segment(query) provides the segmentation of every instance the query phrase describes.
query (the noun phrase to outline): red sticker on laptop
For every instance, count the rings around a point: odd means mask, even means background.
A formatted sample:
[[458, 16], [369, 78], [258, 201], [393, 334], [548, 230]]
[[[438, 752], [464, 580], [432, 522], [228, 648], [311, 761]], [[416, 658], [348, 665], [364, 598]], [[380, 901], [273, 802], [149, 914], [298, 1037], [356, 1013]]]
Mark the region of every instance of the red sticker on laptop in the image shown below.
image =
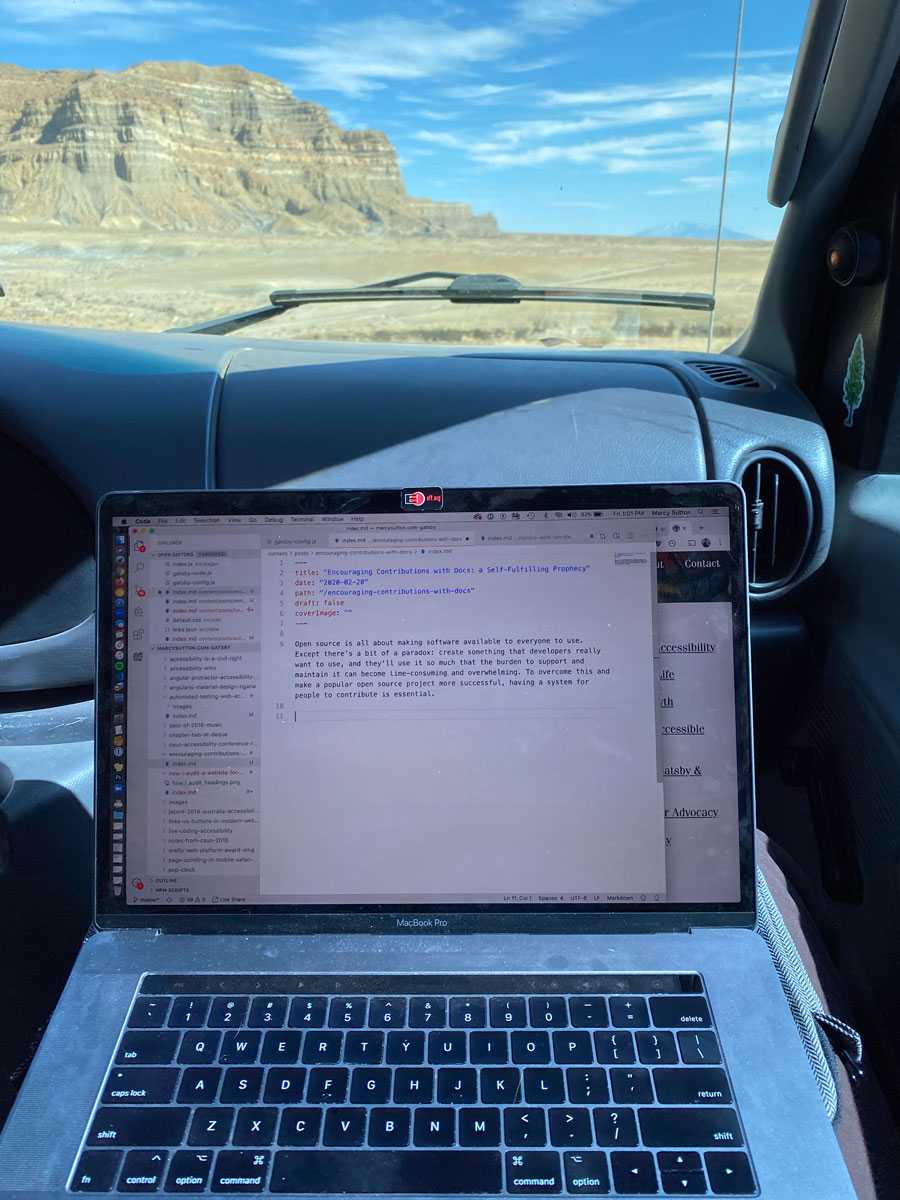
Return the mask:
[[405, 511], [440, 511], [443, 506], [443, 492], [442, 488], [429, 487], [405, 490], [401, 492], [401, 508]]

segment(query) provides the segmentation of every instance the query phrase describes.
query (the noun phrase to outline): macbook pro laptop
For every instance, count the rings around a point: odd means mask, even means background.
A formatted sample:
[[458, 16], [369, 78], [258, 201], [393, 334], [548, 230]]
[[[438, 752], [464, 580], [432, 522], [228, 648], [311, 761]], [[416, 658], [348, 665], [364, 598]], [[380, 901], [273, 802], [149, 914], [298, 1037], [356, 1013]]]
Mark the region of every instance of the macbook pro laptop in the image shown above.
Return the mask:
[[0, 1196], [42, 1197], [81, 1193], [200, 1195], [716, 1195], [839, 1200], [854, 1195], [776, 974], [755, 924], [753, 775], [743, 494], [733, 484], [705, 484], [449, 490], [138, 493], [106, 496], [98, 512], [96, 755], [96, 918], [0, 1142]]

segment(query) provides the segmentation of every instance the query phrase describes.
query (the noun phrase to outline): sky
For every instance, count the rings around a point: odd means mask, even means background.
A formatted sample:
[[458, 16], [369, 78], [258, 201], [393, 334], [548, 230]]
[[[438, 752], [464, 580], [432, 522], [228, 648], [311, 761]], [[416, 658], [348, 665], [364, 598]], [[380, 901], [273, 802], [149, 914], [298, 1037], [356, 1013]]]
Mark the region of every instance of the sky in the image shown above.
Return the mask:
[[[684, 222], [715, 228], [717, 221], [739, 0], [396, 0], [325, 3], [308, 0], [0, 0], [5, 58], [27, 67], [118, 70], [146, 59], [192, 60], [210, 65], [236, 64], [277, 77], [301, 99], [322, 103], [342, 127], [382, 129], [397, 148], [407, 189], [414, 195], [469, 203], [478, 211], [493, 211], [503, 231], [627, 235]], [[806, 0], [746, 0], [725, 215], [726, 227], [757, 237], [774, 237], [782, 214], [765, 202], [768, 167], [806, 12]]]

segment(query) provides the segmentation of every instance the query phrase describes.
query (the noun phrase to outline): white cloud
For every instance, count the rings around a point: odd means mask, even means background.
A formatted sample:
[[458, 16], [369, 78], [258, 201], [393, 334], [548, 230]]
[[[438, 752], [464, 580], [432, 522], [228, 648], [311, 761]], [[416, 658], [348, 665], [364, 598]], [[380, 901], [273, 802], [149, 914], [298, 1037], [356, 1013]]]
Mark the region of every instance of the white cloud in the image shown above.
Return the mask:
[[500, 69], [505, 72], [514, 74], [534, 72], [560, 65], [570, 60], [562, 56], [552, 56], [531, 61], [513, 62], [501, 65]]
[[594, 19], [612, 15], [633, 4], [635, 0], [516, 0], [513, 10], [514, 20], [525, 26], [546, 32], [560, 32], [569, 30]]
[[449, 88], [443, 93], [450, 98], [454, 99], [472, 101], [485, 101], [525, 86], [516, 84], [504, 85], [485, 83], [480, 85], [458, 86]]
[[340, 92], [348, 96], [361, 97], [392, 83], [449, 76], [477, 63], [495, 61], [518, 43], [518, 37], [509, 30], [488, 26], [460, 29], [440, 20], [422, 21], [399, 17], [380, 17], [362, 21], [323, 26], [310, 30], [303, 43], [296, 46], [263, 45], [259, 51], [273, 58], [290, 62], [303, 68], [302, 84], [310, 88]]
[[[796, 48], [790, 47], [781, 48], [745, 50], [740, 51], [740, 61], [765, 60], [776, 58], [794, 57], [797, 53]], [[734, 48], [718, 51], [691, 52], [688, 57], [699, 60], [717, 60], [732, 61], [734, 56]]]
[[225, 6], [200, 0], [77, 0], [26, 0], [0, 0], [0, 16], [6, 17], [11, 24], [4, 34], [12, 42], [29, 43], [71, 41], [75, 38], [102, 38], [116, 40], [156, 40], [173, 32], [188, 29], [227, 32], [247, 32], [261, 28], [236, 16]]
[[424, 130], [417, 132], [414, 136], [416, 140], [429, 144], [453, 149], [468, 150], [471, 145], [471, 141], [449, 132]]
[[454, 112], [443, 110], [438, 110], [422, 109], [419, 115], [429, 120], [440, 121], [447, 121], [456, 119], [459, 115]]
[[[611, 87], [577, 92], [550, 90], [543, 92], [540, 104], [546, 107], [600, 105], [615, 105], [629, 103], [645, 103], [652, 100], [665, 101], [693, 100], [727, 101], [731, 88], [730, 74], [707, 78], [685, 78], [656, 83], [615, 85]], [[790, 84], [790, 74], [785, 72], [762, 72], [738, 75], [737, 94], [745, 104], [783, 104]]]

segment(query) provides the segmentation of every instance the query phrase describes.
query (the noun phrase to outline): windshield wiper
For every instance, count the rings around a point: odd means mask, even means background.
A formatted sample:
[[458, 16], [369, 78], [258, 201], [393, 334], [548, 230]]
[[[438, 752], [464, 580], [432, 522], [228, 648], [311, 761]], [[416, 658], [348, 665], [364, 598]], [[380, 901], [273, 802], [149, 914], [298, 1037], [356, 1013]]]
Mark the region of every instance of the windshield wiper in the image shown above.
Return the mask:
[[[457, 304], [517, 304], [523, 301], [548, 301], [676, 308], [711, 312], [715, 307], [714, 295], [707, 293], [670, 292], [631, 290], [605, 290], [559, 286], [526, 286], [509, 276], [497, 274], [467, 274], [437, 271], [429, 271], [347, 288], [302, 289], [277, 290], [271, 293], [268, 305], [255, 309], [169, 330], [170, 333], [200, 333], [222, 335], [278, 316], [292, 309], [310, 304], [377, 301], [419, 301], [442, 300]], [[449, 279], [450, 284], [439, 287], [412, 287], [407, 285], [434, 279]]]

